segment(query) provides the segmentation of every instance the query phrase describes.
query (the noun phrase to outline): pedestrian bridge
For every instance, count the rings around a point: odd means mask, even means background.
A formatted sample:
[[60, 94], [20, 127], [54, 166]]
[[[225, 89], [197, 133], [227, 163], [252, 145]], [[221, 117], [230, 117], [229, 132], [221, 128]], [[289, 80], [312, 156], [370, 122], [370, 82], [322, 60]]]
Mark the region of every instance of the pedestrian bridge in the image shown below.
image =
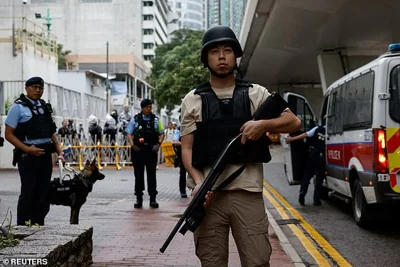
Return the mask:
[[388, 0], [281, 0], [253, 0], [248, 2], [243, 21], [240, 41], [244, 49], [244, 54], [240, 62], [240, 67], [245, 74], [245, 78], [279, 92], [290, 91], [304, 95], [310, 100], [315, 112], [319, 111], [323, 91], [334, 81], [353, 70], [372, 60], [386, 51], [390, 43], [400, 42], [400, 19], [398, 15], [400, 10], [400, 1]]

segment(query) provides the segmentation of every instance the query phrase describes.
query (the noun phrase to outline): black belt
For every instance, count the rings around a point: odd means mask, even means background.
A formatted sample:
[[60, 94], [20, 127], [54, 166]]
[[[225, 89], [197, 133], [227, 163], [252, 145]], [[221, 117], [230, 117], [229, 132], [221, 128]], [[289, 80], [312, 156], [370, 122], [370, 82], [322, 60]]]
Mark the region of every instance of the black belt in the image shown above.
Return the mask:
[[[46, 150], [45, 151], [45, 153], [55, 153], [56, 151], [55, 143], [51, 142], [48, 142], [50, 143], [40, 144], [35, 145], [37, 144], [33, 145], [38, 148]], [[26, 144], [27, 146], [31, 146], [33, 144]]]

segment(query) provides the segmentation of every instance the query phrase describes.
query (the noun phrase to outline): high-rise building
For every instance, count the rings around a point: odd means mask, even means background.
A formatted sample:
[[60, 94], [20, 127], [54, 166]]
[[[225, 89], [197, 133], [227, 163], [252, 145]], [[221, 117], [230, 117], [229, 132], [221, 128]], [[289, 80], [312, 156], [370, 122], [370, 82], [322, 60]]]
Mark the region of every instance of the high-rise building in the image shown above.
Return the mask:
[[204, 0], [168, 0], [168, 3], [173, 12], [177, 14], [178, 20], [178, 24], [180, 29], [185, 28], [195, 30], [204, 30], [205, 28], [204, 7], [205, 9]]
[[240, 32], [243, 18], [246, 6], [247, 0], [206, 0], [207, 16], [207, 28], [216, 25], [221, 25], [228, 26], [233, 29], [233, 30], [239, 39]]
[[143, 0], [139, 1], [125, 0], [30, 0], [25, 7], [25, 16], [29, 19], [39, 21], [36, 14], [40, 14], [42, 23], [46, 23], [47, 14], [50, 14], [51, 22], [51, 32], [59, 37], [59, 42], [64, 45], [65, 50], [71, 50], [71, 54], [91, 55], [96, 54], [104, 54], [106, 50], [106, 42], [109, 41], [110, 54], [133, 54], [149, 62], [154, 56], [154, 50], [156, 45], [167, 43], [172, 23], [168, 19], [171, 12], [169, 8], [166, 0]]

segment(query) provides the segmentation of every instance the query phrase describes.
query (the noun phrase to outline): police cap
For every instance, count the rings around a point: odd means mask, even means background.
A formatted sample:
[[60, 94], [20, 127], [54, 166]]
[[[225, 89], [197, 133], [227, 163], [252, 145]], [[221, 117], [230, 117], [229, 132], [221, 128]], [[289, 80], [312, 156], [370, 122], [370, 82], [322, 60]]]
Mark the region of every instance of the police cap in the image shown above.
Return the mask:
[[142, 100], [140, 106], [141, 104], [141, 108], [143, 108], [149, 105], [153, 104], [152, 100], [148, 99], [144, 99]]
[[232, 46], [232, 48], [237, 58], [242, 57], [243, 53], [241, 46], [234, 32], [229, 27], [225, 26], [214, 26], [206, 31], [204, 35], [202, 40], [201, 57], [201, 62], [207, 67], [207, 63], [208, 51], [211, 46], [218, 44], [216, 43], [229, 42]]
[[43, 87], [44, 83], [44, 80], [40, 77], [32, 77], [28, 79], [25, 84], [26, 87], [34, 85], [42, 85]]

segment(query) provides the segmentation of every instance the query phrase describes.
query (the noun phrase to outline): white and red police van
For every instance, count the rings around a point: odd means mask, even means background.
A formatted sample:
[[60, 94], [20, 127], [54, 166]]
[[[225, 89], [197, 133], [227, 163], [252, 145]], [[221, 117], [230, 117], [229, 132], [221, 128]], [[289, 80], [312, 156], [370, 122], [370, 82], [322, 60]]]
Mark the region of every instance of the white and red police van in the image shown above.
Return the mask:
[[[326, 179], [324, 187], [343, 200], [351, 200], [353, 208], [354, 217], [358, 225], [364, 226], [375, 217], [377, 211], [400, 203], [400, 44], [391, 44], [387, 52], [371, 62], [355, 70], [333, 83], [326, 91], [320, 117], [320, 123], [326, 126]], [[288, 135], [282, 135], [281, 141], [285, 151], [285, 172], [290, 184], [299, 184], [303, 174], [305, 166], [307, 144], [302, 141], [285, 144], [284, 139]], [[316, 118], [309, 104], [305, 98], [299, 95], [291, 93], [285, 93], [284, 97], [293, 111], [303, 121], [303, 131], [308, 131], [316, 125]]]

